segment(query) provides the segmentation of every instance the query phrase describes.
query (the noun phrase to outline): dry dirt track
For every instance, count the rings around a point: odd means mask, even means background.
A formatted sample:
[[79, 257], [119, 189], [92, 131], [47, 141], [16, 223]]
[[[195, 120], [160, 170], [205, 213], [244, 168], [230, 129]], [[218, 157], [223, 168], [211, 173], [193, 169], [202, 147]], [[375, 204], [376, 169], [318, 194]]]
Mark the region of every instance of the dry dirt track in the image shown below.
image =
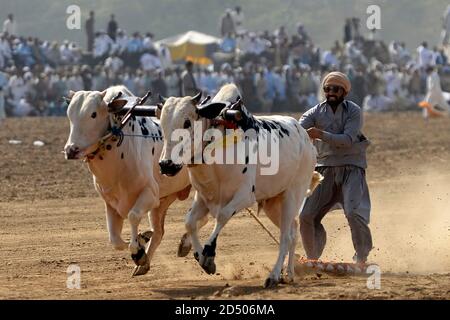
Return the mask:
[[[370, 259], [379, 264], [382, 271], [381, 290], [367, 290], [365, 277], [351, 277], [309, 276], [297, 279], [293, 286], [282, 285], [274, 290], [262, 290], [262, 284], [276, 258], [277, 248], [268, 236], [252, 218], [242, 212], [234, 217], [224, 230], [218, 242], [217, 275], [211, 276], [205, 275], [192, 257], [176, 258], [177, 243], [184, 230], [182, 217], [191, 202], [179, 202], [169, 209], [164, 240], [155, 257], [148, 275], [136, 278], [130, 278], [133, 265], [127, 252], [115, 252], [108, 243], [102, 202], [94, 192], [89, 172], [81, 162], [66, 162], [61, 151], [68, 133], [68, 120], [61, 118], [8, 119], [0, 128], [0, 298], [51, 299], [166, 299], [170, 298], [201, 299], [231, 298], [236, 299], [393, 299], [402, 298], [450, 299], [450, 119], [438, 119], [425, 123], [417, 113], [366, 116], [364, 132], [373, 141], [369, 151], [369, 167], [367, 175], [372, 197], [372, 228], [375, 246]], [[353, 252], [346, 220], [340, 210], [326, 216], [325, 223], [329, 236], [324, 258], [338, 261], [351, 259]], [[72, 263], [81, 267], [81, 290], [66, 289], [67, 268]], [[47, 144], [41, 148], [32, 146], [33, 140], [42, 140]], [[21, 145], [12, 145], [7, 142], [12, 139], [23, 140]], [[273, 232], [277, 233], [263, 215], [262, 219]], [[202, 233], [203, 237], [212, 229], [209, 224]], [[303, 251], [300, 242], [297, 250], [301, 255]], [[125, 237], [129, 236], [129, 228], [125, 226]]]

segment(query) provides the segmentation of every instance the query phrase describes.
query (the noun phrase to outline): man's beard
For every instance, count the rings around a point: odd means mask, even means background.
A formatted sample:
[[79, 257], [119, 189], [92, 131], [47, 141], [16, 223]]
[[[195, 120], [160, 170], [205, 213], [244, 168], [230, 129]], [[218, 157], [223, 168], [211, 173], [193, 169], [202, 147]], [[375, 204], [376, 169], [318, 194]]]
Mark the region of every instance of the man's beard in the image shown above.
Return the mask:
[[344, 97], [340, 97], [335, 100], [331, 100], [331, 102], [329, 98], [326, 99], [328, 100], [326, 100], [329, 105], [333, 108], [337, 107], [340, 104], [344, 101]]

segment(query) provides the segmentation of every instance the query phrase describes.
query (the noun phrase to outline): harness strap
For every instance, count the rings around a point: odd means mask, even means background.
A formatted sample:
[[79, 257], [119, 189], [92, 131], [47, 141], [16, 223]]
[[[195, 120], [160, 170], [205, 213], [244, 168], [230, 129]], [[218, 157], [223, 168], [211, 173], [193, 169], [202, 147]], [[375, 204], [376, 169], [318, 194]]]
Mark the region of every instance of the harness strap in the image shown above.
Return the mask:
[[[135, 102], [126, 113], [121, 120], [118, 126], [111, 126], [111, 122], [115, 122], [110, 117], [110, 124], [107, 133], [96, 143], [97, 147], [94, 151], [90, 153], [85, 156], [85, 161], [88, 161], [94, 159], [96, 155], [104, 146], [107, 141], [112, 138], [114, 139], [118, 139], [119, 141], [117, 145], [118, 147], [122, 144], [124, 136], [122, 129], [126, 124], [132, 116], [132, 113], [136, 106], [141, 105], [146, 101], [151, 94], [149, 90], [145, 96], [141, 98], [137, 97]], [[121, 96], [121, 93], [114, 97], [113, 101]], [[113, 117], [113, 115], [110, 116]]]

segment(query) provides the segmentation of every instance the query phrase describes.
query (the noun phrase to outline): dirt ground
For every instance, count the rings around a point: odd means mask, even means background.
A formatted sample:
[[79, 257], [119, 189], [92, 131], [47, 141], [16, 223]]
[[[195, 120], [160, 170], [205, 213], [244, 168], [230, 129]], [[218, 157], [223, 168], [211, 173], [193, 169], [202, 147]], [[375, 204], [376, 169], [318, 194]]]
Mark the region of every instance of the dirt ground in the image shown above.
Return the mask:
[[[377, 263], [381, 270], [381, 289], [367, 288], [368, 275], [359, 277], [318, 275], [298, 276], [294, 285], [283, 285], [271, 290], [263, 290], [262, 285], [277, 257], [277, 246], [254, 220], [243, 212], [234, 216], [219, 238], [217, 253], [217, 275], [207, 276], [190, 255], [186, 258], [177, 258], [176, 252], [179, 239], [184, 231], [184, 214], [192, 201], [176, 202], [168, 211], [165, 237], [154, 258], [150, 272], [145, 276], [132, 278], [133, 263], [127, 251], [114, 251], [108, 241], [103, 203], [94, 190], [91, 176], [83, 162], [66, 161], [62, 152], [68, 133], [68, 121], [64, 118], [7, 119], [0, 127], [0, 298], [5, 299], [280, 299], [450, 299], [450, 119], [434, 119], [426, 123], [418, 113], [366, 115], [364, 132], [373, 143], [368, 151], [368, 164], [367, 177], [372, 199], [372, 228], [374, 247], [369, 260]], [[348, 226], [342, 211], [334, 211], [325, 218], [324, 223], [328, 233], [328, 243], [322, 258], [337, 261], [351, 261], [353, 250]], [[67, 267], [73, 264], [79, 265], [81, 272], [81, 289], [67, 289]], [[261, 218], [274, 234], [279, 233], [262, 214]], [[211, 222], [202, 232], [203, 240], [212, 229]], [[34, 140], [41, 140], [46, 144], [41, 147], [33, 146]], [[125, 238], [130, 237], [127, 223], [124, 230]], [[22, 144], [10, 144], [8, 140], [21, 140]], [[296, 252], [304, 254], [300, 241]], [[149, 228], [146, 222], [142, 228]]]

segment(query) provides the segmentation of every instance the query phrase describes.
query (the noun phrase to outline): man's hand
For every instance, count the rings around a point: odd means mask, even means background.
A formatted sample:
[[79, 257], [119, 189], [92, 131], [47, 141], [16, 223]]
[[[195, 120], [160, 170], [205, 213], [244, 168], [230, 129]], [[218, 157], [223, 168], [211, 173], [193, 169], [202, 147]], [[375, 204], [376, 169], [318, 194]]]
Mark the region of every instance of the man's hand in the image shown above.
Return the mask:
[[307, 132], [310, 138], [314, 140], [315, 139], [322, 139], [323, 135], [323, 131], [317, 128], [313, 127], [309, 129], [308, 128]]

